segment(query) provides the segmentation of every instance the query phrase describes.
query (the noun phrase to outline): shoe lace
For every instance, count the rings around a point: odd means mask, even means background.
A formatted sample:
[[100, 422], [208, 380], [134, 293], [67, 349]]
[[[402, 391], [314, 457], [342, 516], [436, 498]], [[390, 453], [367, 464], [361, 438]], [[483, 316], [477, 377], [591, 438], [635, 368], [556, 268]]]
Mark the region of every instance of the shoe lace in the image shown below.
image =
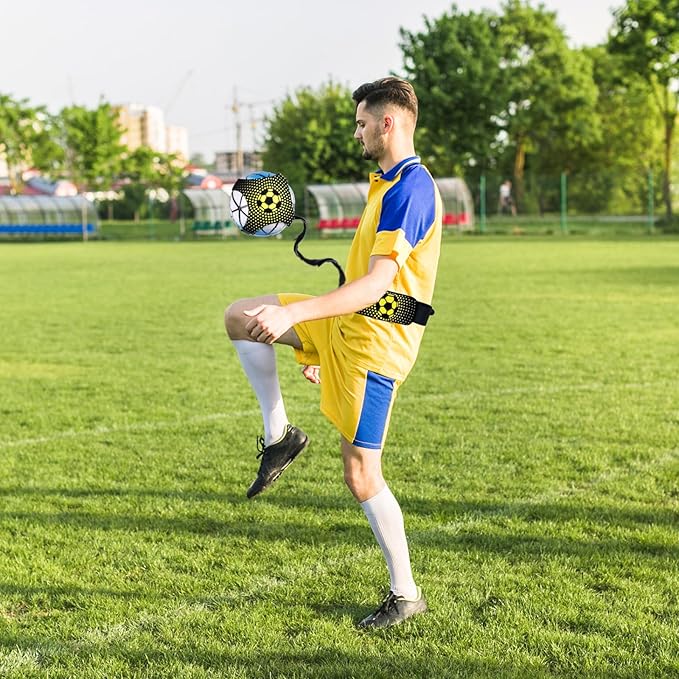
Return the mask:
[[264, 444], [264, 438], [265, 437], [261, 436], [257, 438], [257, 448], [258, 452], [257, 459], [261, 458], [264, 455], [266, 448]]
[[380, 615], [384, 615], [388, 614], [391, 610], [396, 608], [397, 597], [391, 590], [377, 610], [374, 615], [376, 617]]

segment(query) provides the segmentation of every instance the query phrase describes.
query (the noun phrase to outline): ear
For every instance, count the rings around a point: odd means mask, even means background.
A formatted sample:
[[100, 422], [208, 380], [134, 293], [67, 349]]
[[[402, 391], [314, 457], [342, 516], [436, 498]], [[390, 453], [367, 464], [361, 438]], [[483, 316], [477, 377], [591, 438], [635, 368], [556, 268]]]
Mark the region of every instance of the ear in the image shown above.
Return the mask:
[[383, 115], [383, 132], [386, 133], [393, 131], [395, 125], [395, 121], [393, 115], [389, 114]]

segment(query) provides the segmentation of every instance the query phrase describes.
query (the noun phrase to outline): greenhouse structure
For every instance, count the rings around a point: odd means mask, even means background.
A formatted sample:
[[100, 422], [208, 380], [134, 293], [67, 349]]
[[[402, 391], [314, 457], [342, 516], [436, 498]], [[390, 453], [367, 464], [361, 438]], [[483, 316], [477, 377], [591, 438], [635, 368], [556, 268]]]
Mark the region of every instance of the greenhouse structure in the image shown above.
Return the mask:
[[[311, 185], [306, 186], [318, 209], [318, 229], [328, 232], [339, 230], [355, 229], [359, 222], [361, 214], [366, 203], [369, 184], [365, 183], [355, 183]], [[443, 204], [443, 227], [461, 230], [473, 230], [474, 213], [472, 196], [465, 181], [460, 178], [447, 178], [435, 179], [440, 192]]]
[[98, 218], [94, 204], [81, 196], [63, 197], [40, 195], [0, 196], [0, 238], [23, 238], [30, 237], [45, 238], [51, 236], [81, 238], [85, 240], [98, 232]]
[[197, 235], [236, 235], [238, 231], [231, 218], [230, 207], [230, 192], [221, 189], [186, 189], [183, 194], [193, 206], [194, 216], [192, 231]]

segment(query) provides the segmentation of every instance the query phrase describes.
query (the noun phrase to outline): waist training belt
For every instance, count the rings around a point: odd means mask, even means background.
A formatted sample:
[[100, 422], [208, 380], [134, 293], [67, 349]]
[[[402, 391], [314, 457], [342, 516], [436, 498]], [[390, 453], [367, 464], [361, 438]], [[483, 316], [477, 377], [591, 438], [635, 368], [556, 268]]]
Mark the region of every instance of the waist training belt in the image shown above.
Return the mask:
[[420, 302], [413, 297], [398, 292], [387, 291], [377, 302], [355, 313], [379, 320], [406, 325], [414, 323], [425, 326], [430, 316], [435, 314], [434, 310], [430, 305]]

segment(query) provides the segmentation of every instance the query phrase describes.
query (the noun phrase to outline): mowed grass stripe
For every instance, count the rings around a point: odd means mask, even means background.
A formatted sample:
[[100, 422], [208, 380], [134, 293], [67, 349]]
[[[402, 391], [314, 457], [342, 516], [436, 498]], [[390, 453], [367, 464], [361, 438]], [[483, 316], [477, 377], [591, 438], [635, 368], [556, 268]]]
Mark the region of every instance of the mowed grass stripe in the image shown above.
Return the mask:
[[[469, 399], [480, 400], [515, 396], [520, 395], [531, 396], [543, 394], [555, 394], [572, 391], [633, 390], [659, 389], [676, 385], [672, 382], [606, 384], [602, 383], [559, 385], [538, 385], [534, 387], [525, 387], [494, 390], [479, 390], [463, 392], [445, 392], [433, 394], [429, 393], [416, 396], [406, 396], [399, 399], [399, 403], [408, 406], [424, 401], [451, 400], [465, 400]], [[117, 433], [128, 433], [159, 430], [197, 424], [202, 424], [221, 419], [247, 417], [260, 414], [258, 410], [249, 410], [214, 413], [169, 421], [143, 422], [98, 427], [87, 430], [54, 432], [48, 435], [40, 437], [14, 440], [0, 441], [0, 448], [9, 448], [27, 445], [39, 445], [63, 439], [78, 437], [93, 437]]]

